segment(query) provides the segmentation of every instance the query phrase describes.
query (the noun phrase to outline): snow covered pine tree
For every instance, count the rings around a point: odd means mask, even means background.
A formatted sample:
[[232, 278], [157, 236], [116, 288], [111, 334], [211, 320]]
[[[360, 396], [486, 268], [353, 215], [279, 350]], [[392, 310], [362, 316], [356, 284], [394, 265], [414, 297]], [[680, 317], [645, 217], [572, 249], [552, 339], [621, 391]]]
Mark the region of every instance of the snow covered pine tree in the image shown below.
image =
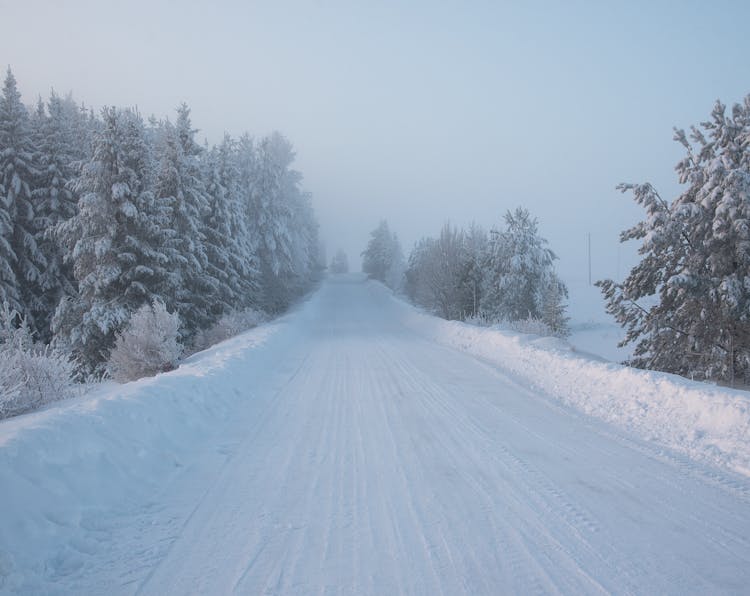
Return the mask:
[[399, 241], [395, 233], [391, 233], [386, 220], [382, 220], [376, 229], [371, 232], [371, 237], [366, 248], [361, 254], [363, 258], [361, 270], [371, 278], [380, 281], [394, 290], [400, 290], [403, 284], [403, 277], [405, 268], [403, 255]]
[[44, 256], [38, 247], [32, 193], [38, 172], [34, 165], [34, 154], [28, 113], [23, 104], [12, 72], [8, 68], [0, 101], [0, 188], [3, 192], [0, 198], [0, 300], [8, 302], [11, 307], [17, 310], [35, 327], [30, 311], [39, 306], [37, 298], [41, 293], [40, 283], [46, 264]]
[[711, 115], [711, 120], [691, 129], [690, 140], [683, 130], [675, 130], [675, 140], [682, 144], [688, 155], [677, 164], [679, 182], [687, 187], [672, 203], [663, 200], [650, 184], [621, 184], [619, 190], [632, 192], [636, 202], [646, 209], [646, 219], [621, 234], [621, 241], [641, 240], [641, 260], [621, 284], [608, 279], [598, 282], [607, 302], [607, 309], [628, 332], [622, 344], [636, 342], [632, 364], [639, 367], [662, 370], [696, 378], [733, 382], [738, 376], [750, 381], [750, 99], [750, 95], [727, 116], [725, 106], [717, 101]]
[[538, 234], [538, 223], [525, 208], [518, 207], [514, 212], [508, 211], [505, 216], [506, 230], [492, 230], [485, 267], [482, 309], [490, 320], [518, 321], [528, 319], [544, 319], [544, 297], [550, 285], [554, 284], [561, 296], [567, 296], [567, 290], [554, 271], [555, 254], [547, 245], [547, 241]]
[[168, 273], [165, 266], [169, 261], [162, 251], [165, 241], [162, 225], [166, 216], [148, 188], [151, 165], [142, 119], [132, 111], [107, 108], [103, 111], [104, 125], [96, 140], [93, 158], [84, 168], [74, 187], [79, 194], [78, 213], [58, 226], [57, 232], [79, 285], [79, 295], [61, 300], [53, 319], [53, 330], [58, 341], [69, 348], [85, 369], [92, 371], [104, 367], [115, 340], [115, 335], [142, 304], [158, 299]]

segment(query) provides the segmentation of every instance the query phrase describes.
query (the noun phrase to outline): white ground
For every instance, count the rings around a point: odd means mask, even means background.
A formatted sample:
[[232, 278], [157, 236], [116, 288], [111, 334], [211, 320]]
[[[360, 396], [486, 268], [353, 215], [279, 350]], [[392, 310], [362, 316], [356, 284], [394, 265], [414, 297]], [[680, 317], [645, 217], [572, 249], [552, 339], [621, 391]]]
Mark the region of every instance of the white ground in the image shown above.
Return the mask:
[[612, 316], [606, 313], [604, 300], [600, 289], [581, 280], [573, 279], [568, 285], [569, 297], [568, 301], [571, 335], [568, 342], [580, 352], [596, 355], [613, 362], [621, 362], [627, 360], [632, 354], [633, 346], [618, 347], [618, 343], [624, 339], [625, 331], [617, 324]]
[[[632, 434], [640, 427], [616, 427], [571, 408], [544, 383], [532, 390], [515, 364], [511, 372], [465, 353], [472, 345], [441, 346], [444, 327], [390, 297], [382, 287], [350, 276], [330, 279], [298, 312], [193, 358], [177, 371], [0, 424], [0, 591], [33, 593], [180, 594], [305, 594], [698, 593], [746, 593], [750, 582], [750, 482], [747, 477], [700, 462]], [[741, 398], [729, 392], [722, 397], [734, 404]]]

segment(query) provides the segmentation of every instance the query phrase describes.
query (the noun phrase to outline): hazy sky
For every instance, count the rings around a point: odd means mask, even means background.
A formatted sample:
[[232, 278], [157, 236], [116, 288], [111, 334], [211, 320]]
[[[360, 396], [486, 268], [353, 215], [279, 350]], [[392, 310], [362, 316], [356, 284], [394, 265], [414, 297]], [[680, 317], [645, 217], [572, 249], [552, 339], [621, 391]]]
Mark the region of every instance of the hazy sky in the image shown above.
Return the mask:
[[[685, 127], [706, 119], [717, 97], [731, 105], [750, 91], [750, 2], [572, 2], [388, 1], [140, 2], [0, 0], [0, 63], [12, 66], [27, 103], [54, 88], [98, 108], [106, 104], [137, 105], [144, 115], [169, 116], [183, 99], [192, 107], [195, 126], [213, 143], [225, 132], [263, 134], [277, 128], [294, 142], [306, 189], [312, 192], [330, 256], [341, 245], [356, 264], [369, 232], [383, 216], [399, 234], [406, 253], [419, 236], [436, 233], [446, 220], [463, 225], [476, 221], [488, 227], [515, 205], [525, 205], [540, 219], [540, 228], [561, 258], [559, 268], [567, 279], [586, 276], [586, 233], [592, 232], [595, 278], [617, 275], [618, 231], [636, 221], [641, 213], [631, 199], [613, 190], [620, 181], [653, 181], [668, 198], [678, 191], [672, 167], [683, 153], [672, 139], [672, 125]], [[626, 250], [621, 257], [620, 273], [633, 259]]]

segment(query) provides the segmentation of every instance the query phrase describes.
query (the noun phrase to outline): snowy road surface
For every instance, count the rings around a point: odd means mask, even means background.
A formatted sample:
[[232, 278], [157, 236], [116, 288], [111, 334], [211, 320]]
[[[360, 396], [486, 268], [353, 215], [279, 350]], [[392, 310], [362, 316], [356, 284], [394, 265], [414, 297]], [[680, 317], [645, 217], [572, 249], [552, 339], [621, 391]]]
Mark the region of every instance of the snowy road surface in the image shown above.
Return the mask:
[[56, 585], [59, 591], [154, 594], [447, 594], [748, 593], [750, 589], [750, 484], [744, 478], [697, 464], [568, 409], [515, 383], [501, 371], [469, 356], [425, 340], [400, 324], [401, 310], [380, 286], [351, 276], [331, 279], [286, 323], [295, 329], [293, 342], [282, 333], [246, 356], [267, 362], [214, 442], [126, 518], [107, 526], [106, 542]]

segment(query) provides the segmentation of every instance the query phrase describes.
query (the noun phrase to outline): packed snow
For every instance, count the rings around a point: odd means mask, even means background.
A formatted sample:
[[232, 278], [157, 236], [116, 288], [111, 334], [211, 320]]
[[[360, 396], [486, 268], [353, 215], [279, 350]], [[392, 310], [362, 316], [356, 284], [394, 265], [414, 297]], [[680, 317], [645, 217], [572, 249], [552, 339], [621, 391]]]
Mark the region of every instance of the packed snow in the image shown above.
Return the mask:
[[363, 594], [634, 593], [741, 593], [750, 579], [750, 480], [735, 471], [748, 472], [748, 401], [744, 394], [581, 357], [564, 343], [449, 322], [425, 315], [359, 275], [333, 276], [298, 310], [190, 358], [175, 371], [124, 385], [110, 384], [97, 393], [0, 422], [0, 592], [60, 594], [259, 594], [359, 593]]

